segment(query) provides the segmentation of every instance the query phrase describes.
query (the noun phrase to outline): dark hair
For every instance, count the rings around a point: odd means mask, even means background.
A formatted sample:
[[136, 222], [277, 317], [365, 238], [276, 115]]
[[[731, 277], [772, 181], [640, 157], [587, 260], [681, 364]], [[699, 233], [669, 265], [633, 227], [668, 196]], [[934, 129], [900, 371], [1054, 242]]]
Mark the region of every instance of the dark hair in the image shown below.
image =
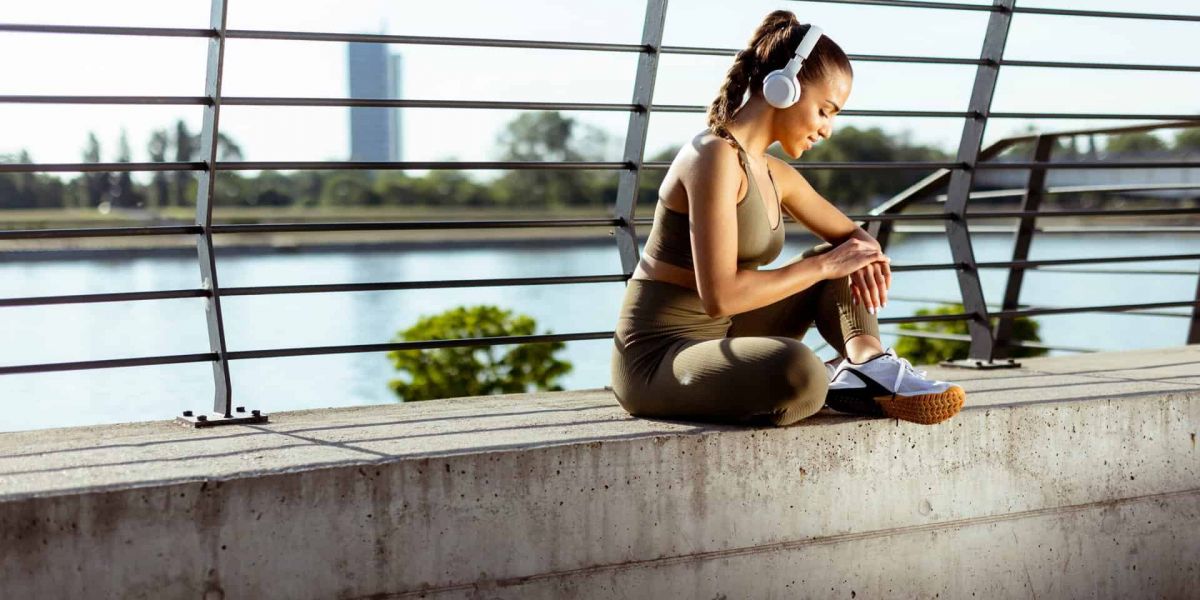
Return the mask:
[[[714, 133], [736, 144], [734, 139], [725, 126], [742, 104], [747, 91], [761, 94], [762, 80], [772, 71], [784, 67], [791, 58], [810, 25], [799, 23], [794, 13], [784, 10], [776, 10], [767, 15], [752, 35], [747, 47], [737, 53], [718, 94], [707, 111], [708, 128]], [[841, 48], [826, 35], [822, 35], [813, 48], [797, 75], [801, 84], [819, 82], [839, 70], [852, 78], [853, 74], [849, 59]]]

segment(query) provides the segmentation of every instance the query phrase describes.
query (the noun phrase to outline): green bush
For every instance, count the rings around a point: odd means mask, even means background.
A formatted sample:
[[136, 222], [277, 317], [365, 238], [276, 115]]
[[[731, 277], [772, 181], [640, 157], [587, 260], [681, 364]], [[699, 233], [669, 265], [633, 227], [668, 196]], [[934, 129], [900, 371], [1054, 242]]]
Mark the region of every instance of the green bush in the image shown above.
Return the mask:
[[[968, 358], [969, 342], [965, 341], [920, 338], [901, 335], [894, 348], [897, 354], [906, 358], [915, 364], [933, 364], [943, 361], [964, 359]], [[941, 321], [939, 322], [911, 323], [900, 324], [899, 329], [933, 333], [969, 335], [967, 321]], [[1018, 317], [1013, 324], [1011, 340], [1036, 342], [1041, 341], [1039, 335], [1039, 324], [1030, 317]], [[919, 308], [915, 314], [919, 316], [951, 314], [961, 314], [966, 310], [962, 304], [952, 304], [933, 309]], [[1045, 349], [1012, 346], [1008, 356], [1015, 358], [1041, 356], [1047, 353]], [[994, 330], [997, 319], [991, 319], [991, 326]]]
[[[391, 351], [387, 355], [397, 370], [407, 375], [404, 379], [391, 380], [388, 385], [403, 402], [441, 398], [526, 392], [531, 390], [562, 390], [556, 379], [572, 370], [571, 363], [556, 359], [554, 354], [566, 347], [562, 342], [515, 344], [502, 354], [498, 354], [496, 346], [478, 346], [399, 351]], [[536, 323], [533, 318], [489, 305], [458, 307], [436, 315], [421, 317], [416, 324], [396, 336], [395, 341], [410, 341], [535, 335]]]

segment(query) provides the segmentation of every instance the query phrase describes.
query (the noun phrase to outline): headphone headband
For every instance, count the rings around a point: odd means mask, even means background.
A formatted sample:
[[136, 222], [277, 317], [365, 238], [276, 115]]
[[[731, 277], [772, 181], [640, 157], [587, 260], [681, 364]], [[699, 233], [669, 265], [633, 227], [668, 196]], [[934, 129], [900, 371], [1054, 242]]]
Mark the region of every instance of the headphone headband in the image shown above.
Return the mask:
[[800, 88], [797, 78], [798, 72], [819, 39], [823, 34], [823, 30], [817, 26], [810, 24], [808, 29], [802, 38], [793, 56], [783, 68], [771, 72], [763, 79], [763, 96], [771, 106], [778, 108], [786, 108], [794, 104], [800, 96]]
[[802, 38], [793, 56], [784, 68], [784, 70], [793, 76], [797, 75], [803, 63], [807, 58], [823, 33], [822, 29], [814, 24], [809, 26], [808, 30]]

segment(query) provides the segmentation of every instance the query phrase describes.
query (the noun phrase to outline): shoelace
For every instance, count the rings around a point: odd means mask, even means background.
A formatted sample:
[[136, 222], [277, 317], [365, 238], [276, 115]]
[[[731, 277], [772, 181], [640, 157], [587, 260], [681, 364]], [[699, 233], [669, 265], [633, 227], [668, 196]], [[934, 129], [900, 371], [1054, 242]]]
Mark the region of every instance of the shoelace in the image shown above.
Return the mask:
[[917, 378], [922, 379], [927, 375], [927, 371], [914, 368], [908, 360], [889, 353], [884, 355], [886, 359], [899, 363], [901, 367], [898, 371], [896, 379], [893, 385], [893, 390], [900, 390], [900, 384], [906, 372], [914, 374]]

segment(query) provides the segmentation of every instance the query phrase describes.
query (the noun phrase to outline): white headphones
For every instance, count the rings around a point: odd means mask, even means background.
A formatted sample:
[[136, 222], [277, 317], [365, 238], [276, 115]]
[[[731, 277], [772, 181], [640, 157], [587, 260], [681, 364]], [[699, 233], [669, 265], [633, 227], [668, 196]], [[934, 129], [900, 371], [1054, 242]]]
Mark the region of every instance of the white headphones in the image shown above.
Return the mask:
[[817, 25], [810, 25], [808, 30], [800, 42], [795, 54], [783, 68], [770, 72], [763, 81], [763, 95], [767, 102], [773, 107], [782, 109], [790, 107], [799, 99], [801, 91], [797, 76], [803, 62], [807, 57], [823, 33]]

